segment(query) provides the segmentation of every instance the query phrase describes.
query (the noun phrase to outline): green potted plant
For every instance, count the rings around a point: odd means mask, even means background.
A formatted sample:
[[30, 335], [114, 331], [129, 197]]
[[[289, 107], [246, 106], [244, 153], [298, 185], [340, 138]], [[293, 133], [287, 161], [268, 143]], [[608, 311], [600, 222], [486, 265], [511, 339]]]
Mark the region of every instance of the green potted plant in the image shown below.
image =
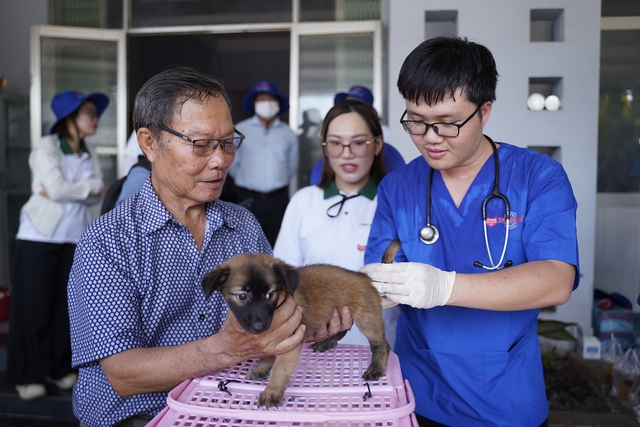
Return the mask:
[[569, 323], [560, 321], [552, 320], [538, 319], [538, 335], [542, 352], [543, 354], [554, 353], [559, 356], [563, 356], [574, 350], [576, 345], [576, 339], [567, 329], [568, 327], [578, 325], [574, 322]]

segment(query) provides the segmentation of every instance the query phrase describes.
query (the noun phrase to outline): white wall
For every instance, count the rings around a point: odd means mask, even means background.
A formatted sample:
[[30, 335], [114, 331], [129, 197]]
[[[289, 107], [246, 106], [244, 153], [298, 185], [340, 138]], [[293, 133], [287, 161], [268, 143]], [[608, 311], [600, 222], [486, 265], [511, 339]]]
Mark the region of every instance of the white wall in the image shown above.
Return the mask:
[[[570, 178], [579, 207], [577, 222], [582, 280], [580, 286], [565, 305], [557, 308], [556, 313], [541, 315], [547, 318], [579, 322], [587, 335], [591, 330], [595, 220], [597, 134], [597, 115], [599, 87], [600, 0], [525, 0], [515, 2], [511, 0], [392, 0], [389, 8], [388, 35], [389, 81], [387, 94], [391, 140], [407, 160], [415, 158], [419, 153], [398, 123], [405, 106], [396, 86], [399, 70], [406, 56], [425, 38], [425, 11], [457, 10], [457, 31], [459, 35], [487, 46], [494, 55], [500, 76], [497, 91], [497, 99], [484, 132], [498, 140], [525, 147], [561, 147], [554, 157], [561, 161]], [[526, 103], [529, 92], [529, 77], [563, 77], [562, 104], [561, 111], [528, 111]], [[564, 9], [564, 40], [553, 42], [530, 42], [530, 9]]]
[[30, 84], [30, 25], [47, 25], [47, 0], [0, 0], [0, 76], [4, 76], [8, 81], [3, 91], [10, 93], [29, 96]]

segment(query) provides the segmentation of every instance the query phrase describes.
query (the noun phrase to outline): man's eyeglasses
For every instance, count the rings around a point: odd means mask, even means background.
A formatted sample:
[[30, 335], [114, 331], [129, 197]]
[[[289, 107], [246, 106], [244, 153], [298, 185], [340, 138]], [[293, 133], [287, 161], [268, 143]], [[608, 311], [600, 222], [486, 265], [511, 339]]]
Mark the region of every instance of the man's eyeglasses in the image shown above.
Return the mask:
[[432, 123], [432, 124], [421, 121], [409, 120], [403, 120], [407, 113], [406, 109], [400, 120], [400, 122], [407, 133], [414, 135], [425, 135], [429, 127], [431, 127], [436, 135], [449, 138], [457, 137], [460, 132], [460, 128], [470, 121], [480, 109], [482, 105], [481, 103], [469, 117], [460, 124], [439, 122], [441, 123]]
[[231, 154], [236, 152], [246, 137], [234, 127], [234, 133], [240, 136], [222, 140], [218, 139], [200, 139], [194, 140], [172, 129], [160, 124], [159, 127], [163, 130], [176, 136], [192, 144], [194, 155], [200, 157], [211, 155], [220, 144], [224, 152], [228, 154]]
[[355, 157], [365, 157], [367, 154], [369, 146], [375, 139], [375, 138], [369, 141], [354, 141], [348, 144], [343, 144], [338, 141], [328, 141], [322, 142], [322, 144], [328, 157], [337, 158], [341, 156], [343, 152], [345, 147], [348, 148]]

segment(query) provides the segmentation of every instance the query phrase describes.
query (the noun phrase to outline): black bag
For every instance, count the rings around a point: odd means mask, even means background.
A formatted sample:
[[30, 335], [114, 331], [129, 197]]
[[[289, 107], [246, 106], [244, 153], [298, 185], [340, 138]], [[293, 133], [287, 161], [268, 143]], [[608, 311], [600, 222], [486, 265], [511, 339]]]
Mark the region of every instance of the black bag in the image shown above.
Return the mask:
[[[114, 208], [122, 190], [122, 187], [128, 175], [119, 179], [109, 186], [103, 200], [101, 211], [101, 215], [102, 215]], [[139, 166], [143, 167], [151, 171], [151, 165], [147, 158], [142, 155], [138, 155], [138, 161], [132, 168], [132, 169]]]

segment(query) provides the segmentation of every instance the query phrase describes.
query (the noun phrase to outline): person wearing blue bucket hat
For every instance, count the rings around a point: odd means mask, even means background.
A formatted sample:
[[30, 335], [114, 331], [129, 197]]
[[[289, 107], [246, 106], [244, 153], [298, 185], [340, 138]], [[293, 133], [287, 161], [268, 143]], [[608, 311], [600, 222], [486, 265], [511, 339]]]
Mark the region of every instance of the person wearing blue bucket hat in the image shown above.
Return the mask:
[[288, 185], [291, 179], [296, 175], [298, 167], [298, 144], [297, 137], [287, 124], [278, 119], [278, 114], [289, 111], [289, 99], [280, 92], [276, 84], [270, 80], [260, 80], [243, 98], [243, 108], [254, 116], [235, 125], [246, 137], [242, 150], [238, 150], [235, 160], [228, 173], [233, 180], [233, 201], [245, 204], [257, 218], [271, 245], [275, 243], [289, 199]]
[[347, 92], [340, 92], [335, 95], [334, 100], [334, 105], [348, 98], [356, 99], [366, 103], [372, 106], [374, 98], [371, 90], [364, 86], [355, 85], [350, 88]]
[[97, 92], [86, 95], [79, 91], [69, 90], [56, 94], [51, 101], [51, 107], [57, 118], [56, 120], [49, 130], [49, 134], [53, 134], [56, 130], [59, 124], [78, 109], [82, 104], [88, 101], [92, 101], [96, 109], [97, 116], [100, 117], [109, 104], [109, 99], [106, 95]]
[[[56, 119], [48, 134], [35, 143], [28, 160], [32, 176], [32, 194], [21, 210], [19, 227], [16, 237], [15, 267], [11, 301], [7, 372], [7, 382], [15, 387], [21, 399], [31, 400], [46, 396], [45, 382], [60, 389], [70, 390], [78, 378], [71, 366], [70, 330], [67, 303], [67, 285], [76, 245], [85, 228], [98, 214], [105, 187], [98, 155], [85, 141], [85, 137], [96, 134], [99, 118], [109, 103], [108, 97], [100, 93], [84, 94], [78, 91], [68, 90], [55, 95], [50, 103]], [[34, 260], [39, 264], [34, 269]]]

